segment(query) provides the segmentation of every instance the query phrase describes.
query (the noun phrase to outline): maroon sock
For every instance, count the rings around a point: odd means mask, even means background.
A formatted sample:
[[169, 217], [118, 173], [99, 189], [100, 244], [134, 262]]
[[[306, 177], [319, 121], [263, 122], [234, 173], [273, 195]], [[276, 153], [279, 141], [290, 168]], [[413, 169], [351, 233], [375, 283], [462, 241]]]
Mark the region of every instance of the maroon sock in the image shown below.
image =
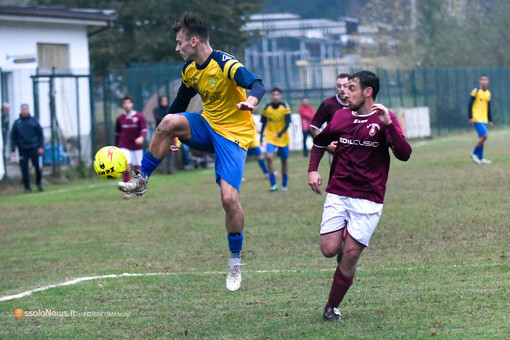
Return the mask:
[[123, 174], [123, 180], [124, 182], [128, 182], [130, 180], [130, 176], [128, 172], [129, 171], [125, 171]]
[[349, 288], [353, 282], [354, 275], [350, 278], [345, 276], [340, 269], [338, 265], [334, 275], [333, 280], [332, 286], [330, 292], [329, 299], [326, 306], [329, 307], [333, 307], [337, 308], [343, 299]]

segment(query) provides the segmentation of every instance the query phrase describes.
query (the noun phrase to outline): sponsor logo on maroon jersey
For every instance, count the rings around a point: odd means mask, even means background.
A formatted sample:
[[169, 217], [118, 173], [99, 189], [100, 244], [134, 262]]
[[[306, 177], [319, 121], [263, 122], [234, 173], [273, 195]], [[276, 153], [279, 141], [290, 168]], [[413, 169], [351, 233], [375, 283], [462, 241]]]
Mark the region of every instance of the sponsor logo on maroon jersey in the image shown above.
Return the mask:
[[371, 129], [369, 130], [369, 134], [372, 138], [376, 134], [379, 129], [380, 131], [380, 126], [376, 123], [372, 123], [367, 126], [368, 129]]
[[358, 119], [354, 119], [353, 123], [357, 124], [358, 123], [365, 123], [369, 120], [367, 119], [362, 119], [364, 120]]
[[372, 147], [376, 148], [379, 146], [379, 142], [375, 141], [370, 141], [366, 140], [366, 141], [359, 140], [357, 139], [353, 140], [346, 138], [340, 137], [339, 140], [340, 143], [344, 144], [360, 146]]

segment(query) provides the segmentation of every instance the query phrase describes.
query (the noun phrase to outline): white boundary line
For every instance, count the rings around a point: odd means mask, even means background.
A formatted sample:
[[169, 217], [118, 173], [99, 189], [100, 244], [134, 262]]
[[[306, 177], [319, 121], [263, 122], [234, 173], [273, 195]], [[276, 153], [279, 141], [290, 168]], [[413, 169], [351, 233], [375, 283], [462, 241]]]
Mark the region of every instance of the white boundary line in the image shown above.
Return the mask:
[[[191, 275], [216, 275], [225, 274], [225, 271], [209, 271], [207, 272], [180, 272], [164, 272], [142, 273], [133, 273], [113, 274], [94, 276], [90, 276], [77, 278], [63, 282], [49, 285], [25, 291], [17, 294], [0, 297], [0, 302], [23, 298], [24, 297], [32, 295], [32, 293], [48, 290], [54, 288], [73, 285], [83, 282], [100, 279], [114, 278], [133, 277], [166, 276]], [[321, 272], [332, 271], [336, 268], [332, 267], [333, 268], [324, 268], [315, 270], [305, 269], [283, 270], [276, 269], [270, 270], [261, 270], [243, 271], [246, 273], [254, 273], [258, 274], [263, 273], [286, 273], [309, 272]], [[378, 269], [395, 270], [405, 270], [424, 269], [436, 267], [440, 267], [441, 263], [436, 265], [421, 265], [406, 267], [386, 267], [382, 266]], [[477, 267], [502, 265], [504, 263], [493, 262], [491, 263], [467, 264], [456, 264], [446, 265], [447, 268], [464, 267]], [[359, 271], [363, 271], [362, 267], [357, 270]]]

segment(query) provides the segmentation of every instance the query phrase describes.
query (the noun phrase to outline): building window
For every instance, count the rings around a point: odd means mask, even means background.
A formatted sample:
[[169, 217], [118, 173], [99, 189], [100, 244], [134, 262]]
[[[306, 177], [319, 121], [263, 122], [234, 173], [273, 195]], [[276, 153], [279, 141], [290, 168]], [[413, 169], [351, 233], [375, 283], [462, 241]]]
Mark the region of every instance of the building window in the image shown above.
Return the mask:
[[50, 70], [54, 67], [58, 69], [69, 69], [69, 44], [57, 44], [37, 43], [38, 57], [38, 67], [43, 70]]

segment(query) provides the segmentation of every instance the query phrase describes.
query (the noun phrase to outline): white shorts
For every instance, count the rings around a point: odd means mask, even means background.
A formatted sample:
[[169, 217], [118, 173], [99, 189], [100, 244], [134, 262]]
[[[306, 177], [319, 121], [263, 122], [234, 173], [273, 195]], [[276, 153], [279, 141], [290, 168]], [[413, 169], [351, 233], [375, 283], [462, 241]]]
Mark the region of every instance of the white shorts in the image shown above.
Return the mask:
[[132, 150], [124, 148], [120, 148], [124, 153], [127, 159], [127, 163], [128, 165], [137, 166], [141, 166], [141, 162], [143, 157], [143, 150]]
[[347, 225], [347, 231], [355, 240], [364, 245], [367, 246], [382, 214], [383, 204], [377, 203], [364, 199], [352, 198], [328, 193], [325, 200], [320, 232], [321, 236], [322, 235], [338, 231], [342, 229]]

